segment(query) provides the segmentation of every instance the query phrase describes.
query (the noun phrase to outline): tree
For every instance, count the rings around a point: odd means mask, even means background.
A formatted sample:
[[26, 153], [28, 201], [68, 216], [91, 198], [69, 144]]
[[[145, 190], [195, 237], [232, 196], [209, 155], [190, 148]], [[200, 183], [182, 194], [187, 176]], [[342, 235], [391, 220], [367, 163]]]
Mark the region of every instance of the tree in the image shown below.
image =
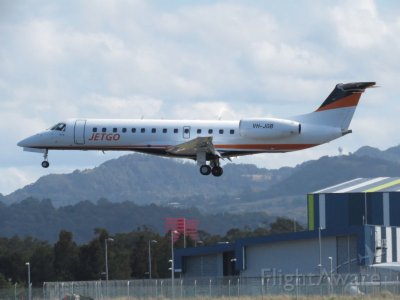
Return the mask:
[[147, 244], [148, 242], [148, 238], [146, 238], [144, 234], [140, 233], [139, 234], [133, 248], [131, 255], [131, 276], [134, 278], [143, 278], [147, 277], [146, 273], [148, 272], [148, 248]]
[[5, 274], [0, 273], [0, 289], [8, 288], [10, 287], [10, 283], [6, 278], [4, 275]]
[[78, 280], [97, 280], [101, 279], [103, 270], [104, 270], [103, 265], [104, 265], [103, 252], [102, 248], [98, 240], [94, 240], [88, 244], [80, 247], [79, 260], [80, 264], [80, 271], [77, 277]]
[[271, 223], [270, 228], [270, 234], [276, 234], [283, 233], [294, 232], [294, 228], [296, 227], [296, 231], [303, 231], [304, 227], [300, 224], [290, 219], [282, 218], [283, 217], [278, 217], [275, 222]]
[[80, 273], [78, 276], [78, 280], [97, 280], [102, 278], [102, 274], [105, 274], [105, 241], [109, 236], [108, 232], [103, 228], [96, 228], [94, 231], [97, 236], [90, 243], [86, 245], [81, 246], [79, 255], [80, 269]]
[[72, 233], [64, 230], [62, 230], [59, 235], [59, 240], [54, 246], [54, 269], [57, 280], [64, 281], [71, 281], [75, 279], [78, 271], [79, 254], [79, 250], [76, 244], [72, 238]]
[[55, 275], [54, 269], [53, 264], [54, 266], [54, 252], [52, 246], [45, 244], [47, 245], [39, 246], [35, 249], [30, 259], [32, 284], [36, 286], [46, 281], [50, 281], [54, 279]]

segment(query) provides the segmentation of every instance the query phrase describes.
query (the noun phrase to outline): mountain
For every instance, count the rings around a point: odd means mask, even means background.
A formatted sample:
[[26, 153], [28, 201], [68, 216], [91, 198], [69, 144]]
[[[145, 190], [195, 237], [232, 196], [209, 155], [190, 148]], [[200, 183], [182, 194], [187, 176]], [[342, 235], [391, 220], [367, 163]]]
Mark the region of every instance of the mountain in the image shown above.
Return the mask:
[[173, 202], [188, 203], [187, 201], [195, 203], [204, 199], [212, 201], [221, 197], [234, 197], [250, 186], [252, 190], [263, 189], [266, 183], [272, 184], [281, 180], [288, 175], [289, 168], [284, 168], [280, 170], [270, 170], [258, 168], [253, 165], [246, 165], [228, 164], [225, 168], [225, 175], [219, 178], [211, 176], [201, 176], [196, 166], [191, 163], [183, 163], [177, 160], [138, 154], [132, 154], [108, 161], [96, 168], [81, 171], [77, 170], [69, 174], [53, 174], [42, 177], [33, 184], [24, 187], [7, 196], [3, 197], [2, 201], [7, 204], [14, 203], [30, 197], [41, 199], [51, 199], [55, 206], [62, 206], [76, 203], [86, 200], [94, 202], [101, 198], [105, 198], [112, 202], [132, 201], [138, 204], [165, 204]]
[[32, 237], [51, 242], [57, 241], [60, 230], [66, 230], [74, 233], [74, 239], [79, 243], [84, 243], [93, 238], [94, 228], [106, 228], [111, 234], [129, 232], [143, 226], [150, 228], [163, 235], [166, 231], [164, 224], [166, 218], [175, 217], [184, 217], [188, 219], [196, 219], [199, 223], [199, 229], [212, 234], [225, 234], [229, 229], [246, 227], [255, 228], [270, 223], [273, 219], [265, 213], [259, 212], [240, 214], [219, 213], [213, 214], [205, 214], [194, 208], [178, 208], [158, 206], [154, 204], [139, 206], [131, 202], [112, 203], [104, 199], [95, 204], [86, 200], [73, 205], [55, 208], [49, 200], [40, 200], [29, 198], [20, 202], [9, 205], [0, 204], [0, 237], [11, 237], [15, 235]]
[[399, 145], [387, 149], [387, 150], [382, 151], [377, 148], [366, 146], [362, 147], [355, 152], [354, 155], [359, 156], [364, 156], [368, 157], [381, 159], [386, 160], [392, 162], [396, 162], [400, 163], [400, 145]]
[[41, 178], [36, 182], [0, 199], [5, 204], [17, 203], [29, 197], [40, 199], [51, 199], [55, 207], [70, 205], [87, 200], [95, 203], [100, 199], [106, 199], [111, 202], [133, 202], [138, 205], [147, 205], [152, 204], [168, 206], [195, 207], [205, 213], [227, 212], [238, 213], [253, 211], [263, 211], [271, 215], [293, 217], [305, 221], [306, 194], [316, 190], [358, 177], [400, 176], [400, 145], [383, 151], [369, 147], [362, 147], [352, 155], [325, 157], [300, 164], [293, 168], [286, 167], [274, 170], [259, 168], [253, 165], [227, 164], [224, 168], [224, 175], [218, 178], [211, 176], [201, 176], [195, 164], [177, 160], [138, 154], [132, 154], [108, 161], [96, 168], [60, 175], [48, 175]]

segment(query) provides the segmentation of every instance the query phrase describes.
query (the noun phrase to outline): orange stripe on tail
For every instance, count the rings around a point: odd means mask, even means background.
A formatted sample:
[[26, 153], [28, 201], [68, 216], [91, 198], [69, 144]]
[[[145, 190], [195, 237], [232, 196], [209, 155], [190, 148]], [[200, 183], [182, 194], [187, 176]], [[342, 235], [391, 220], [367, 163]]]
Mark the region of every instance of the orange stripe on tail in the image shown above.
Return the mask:
[[355, 93], [343, 98], [324, 106], [322, 106], [316, 110], [318, 112], [327, 110], [336, 109], [340, 108], [357, 106], [362, 93], [360, 91], [359, 93]]

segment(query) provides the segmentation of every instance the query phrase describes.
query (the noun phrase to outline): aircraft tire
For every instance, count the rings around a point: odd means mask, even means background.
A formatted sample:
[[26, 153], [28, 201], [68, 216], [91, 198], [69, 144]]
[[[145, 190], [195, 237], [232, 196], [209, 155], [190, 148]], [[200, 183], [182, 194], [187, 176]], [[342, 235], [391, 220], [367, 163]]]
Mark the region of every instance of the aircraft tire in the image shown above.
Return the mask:
[[42, 167], [44, 168], [48, 168], [50, 164], [49, 163], [48, 161], [43, 161], [41, 164]]
[[218, 177], [222, 175], [223, 173], [223, 169], [221, 167], [217, 166], [216, 166], [212, 168], [212, 175]]
[[200, 173], [203, 175], [209, 175], [211, 172], [212, 171], [210, 166], [206, 165], [202, 165], [200, 168]]

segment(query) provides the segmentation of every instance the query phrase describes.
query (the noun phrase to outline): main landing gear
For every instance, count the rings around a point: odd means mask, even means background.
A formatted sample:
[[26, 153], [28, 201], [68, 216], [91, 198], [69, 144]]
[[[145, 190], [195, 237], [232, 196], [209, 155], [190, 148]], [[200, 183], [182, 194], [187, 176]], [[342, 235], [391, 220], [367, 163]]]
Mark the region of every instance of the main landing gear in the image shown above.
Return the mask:
[[211, 174], [214, 176], [218, 177], [222, 175], [223, 174], [223, 170], [220, 166], [219, 157], [214, 155], [214, 159], [210, 160], [210, 164], [208, 165], [207, 166], [206, 152], [204, 151], [198, 151], [196, 155], [196, 157], [197, 165], [200, 166], [200, 173], [203, 175], [207, 175]]
[[219, 166], [219, 161], [218, 159], [216, 160], [212, 160], [209, 165], [204, 164], [200, 166], [200, 173], [203, 175], [207, 175], [211, 174], [214, 176], [218, 177], [222, 175], [223, 174], [223, 170], [222, 167]]
[[46, 149], [44, 153], [44, 161], [42, 161], [41, 166], [44, 168], [48, 168], [50, 164], [49, 165], [48, 158], [48, 149]]

